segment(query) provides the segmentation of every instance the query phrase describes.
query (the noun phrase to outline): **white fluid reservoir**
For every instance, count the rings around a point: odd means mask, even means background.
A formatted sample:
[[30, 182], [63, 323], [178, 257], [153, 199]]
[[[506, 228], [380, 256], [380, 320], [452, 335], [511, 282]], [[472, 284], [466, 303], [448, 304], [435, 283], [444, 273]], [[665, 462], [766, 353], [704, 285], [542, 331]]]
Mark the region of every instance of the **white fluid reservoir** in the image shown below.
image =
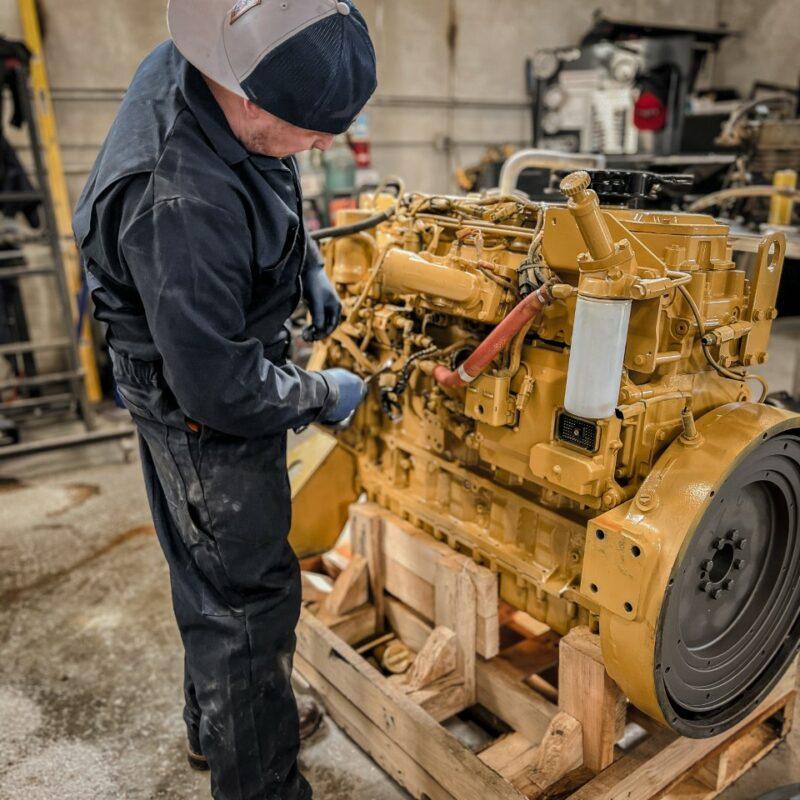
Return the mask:
[[591, 419], [603, 419], [611, 416], [617, 404], [621, 383], [622, 371], [632, 304], [631, 300], [610, 300], [579, 296], [576, 305], [576, 311], [568, 369], [565, 403], [566, 411], [576, 416]]

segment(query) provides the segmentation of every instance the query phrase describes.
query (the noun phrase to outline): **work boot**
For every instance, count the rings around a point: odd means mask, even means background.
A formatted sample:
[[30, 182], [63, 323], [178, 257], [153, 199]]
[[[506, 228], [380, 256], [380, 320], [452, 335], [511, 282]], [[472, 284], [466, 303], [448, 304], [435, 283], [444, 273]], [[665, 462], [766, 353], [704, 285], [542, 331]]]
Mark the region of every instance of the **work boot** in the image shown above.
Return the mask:
[[187, 725], [187, 759], [190, 766], [193, 770], [200, 771], [209, 771], [208, 759], [202, 753], [199, 736], [199, 731], [197, 728]]
[[320, 706], [311, 696], [301, 695], [297, 697], [297, 702], [300, 726], [300, 740], [308, 739], [318, 728], [322, 719], [322, 710]]

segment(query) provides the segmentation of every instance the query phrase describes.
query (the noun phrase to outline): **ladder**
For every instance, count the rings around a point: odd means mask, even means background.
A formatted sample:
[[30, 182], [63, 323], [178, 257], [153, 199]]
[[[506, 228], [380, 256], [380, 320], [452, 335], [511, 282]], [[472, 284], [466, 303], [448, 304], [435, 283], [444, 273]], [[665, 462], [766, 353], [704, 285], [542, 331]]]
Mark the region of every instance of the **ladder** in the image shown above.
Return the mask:
[[[82, 365], [78, 331], [74, 321], [74, 302], [65, 267], [61, 235], [54, 205], [51, 184], [44, 158], [37, 116], [31, 98], [30, 74], [26, 64], [21, 63], [15, 74], [19, 90], [18, 95], [33, 162], [36, 189], [24, 192], [0, 191], [0, 203], [30, 202], [39, 204], [41, 233], [36, 239], [47, 246], [48, 255], [47, 264], [29, 266], [22, 241], [12, 249], [0, 253], [0, 281], [17, 289], [20, 282], [35, 276], [45, 276], [52, 281], [54, 301], [60, 318], [60, 331], [56, 337], [43, 341], [23, 340], [0, 344], [0, 357], [13, 365], [11, 377], [0, 378], [0, 415], [14, 422], [25, 422], [55, 414], [62, 416], [66, 410], [83, 422], [85, 432], [0, 446], [0, 459], [43, 452], [48, 450], [122, 438], [131, 435], [130, 427], [107, 430], [96, 430], [94, 411], [87, 395], [86, 373]], [[64, 366], [50, 372], [41, 372], [36, 368], [35, 353], [62, 352]]]

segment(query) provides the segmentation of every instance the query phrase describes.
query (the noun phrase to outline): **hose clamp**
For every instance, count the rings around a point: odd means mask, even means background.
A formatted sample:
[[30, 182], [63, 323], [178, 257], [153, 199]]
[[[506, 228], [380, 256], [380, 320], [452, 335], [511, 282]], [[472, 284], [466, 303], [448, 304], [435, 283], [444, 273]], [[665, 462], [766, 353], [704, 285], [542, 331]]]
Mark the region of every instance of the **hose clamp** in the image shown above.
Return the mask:
[[463, 364], [457, 368], [457, 373], [461, 381], [465, 384], [469, 384], [475, 381], [478, 376], [471, 376], [464, 368]]

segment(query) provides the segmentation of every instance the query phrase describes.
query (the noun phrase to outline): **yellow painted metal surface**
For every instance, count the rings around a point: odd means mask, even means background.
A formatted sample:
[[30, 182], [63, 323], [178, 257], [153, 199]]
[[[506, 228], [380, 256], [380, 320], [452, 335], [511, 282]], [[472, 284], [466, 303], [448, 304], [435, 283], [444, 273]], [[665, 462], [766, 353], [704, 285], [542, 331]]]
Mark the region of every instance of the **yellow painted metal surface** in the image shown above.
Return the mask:
[[290, 543], [299, 557], [304, 558], [326, 552], [333, 547], [341, 533], [347, 520], [349, 505], [357, 499], [355, 476], [355, 462], [351, 454], [339, 445], [334, 437], [322, 431], [313, 431], [289, 451], [287, 459], [292, 493], [293, 510]]
[[[73, 313], [77, 321], [77, 309], [76, 300], [81, 282], [81, 267], [71, 228], [72, 214], [45, 61], [36, 0], [18, 0], [19, 13], [25, 42], [32, 54], [30, 69], [31, 86], [33, 94], [33, 107], [36, 114], [56, 220], [67, 284], [73, 303]], [[94, 351], [90, 319], [87, 314], [79, 338], [79, 353], [88, 400], [95, 403], [102, 401], [102, 391]]]
[[[756, 403], [732, 403], [714, 410], [698, 421], [697, 430], [703, 442], [699, 447], [687, 447], [678, 439], [665, 451], [649, 474], [635, 499], [593, 520], [587, 539], [587, 571], [581, 589], [588, 594], [592, 593], [587, 582], [603, 580], [609, 589], [602, 588], [600, 622], [603, 653], [609, 674], [624, 688], [635, 705], [656, 719], [664, 721], [652, 682], [656, 634], [665, 590], [681, 554], [688, 546], [714, 494], [745, 456], [763, 441], [763, 437], [800, 428], [800, 418], [785, 411]], [[641, 580], [632, 579], [631, 566], [639, 560], [630, 557], [630, 546], [640, 547], [643, 559]], [[600, 541], [593, 533], [597, 530], [605, 531], [606, 538]], [[625, 602], [632, 602], [633, 612], [626, 611]]]
[[[732, 262], [727, 227], [702, 214], [600, 208], [582, 178], [571, 187], [569, 204], [542, 207], [516, 197], [406, 196], [392, 220], [371, 231], [327, 244], [326, 266], [344, 301], [344, 323], [312, 356], [313, 367], [342, 366], [367, 377], [390, 358], [393, 368], [370, 384], [369, 395], [350, 428], [337, 436], [355, 457], [357, 485], [373, 500], [498, 573], [501, 597], [563, 633], [579, 623], [600, 630], [611, 673], [643, 709], [657, 718], [651, 655], [664, 586], [703, 509], [704, 497], [763, 434], [783, 425], [800, 427], [800, 418], [752, 402], [749, 383], [736, 377], [767, 352], [784, 253], [781, 235], [764, 239], [759, 263], [751, 279]], [[631, 300], [632, 309], [616, 410], [606, 419], [583, 421], [563, 413], [577, 296]], [[520, 273], [551, 280], [556, 301], [500, 351], [488, 369], [473, 383], [459, 389], [442, 387], [432, 377], [437, 366], [457, 367], [519, 299]], [[701, 330], [715, 342], [707, 346], [714, 367], [701, 349]], [[363, 214], [375, 204], [365, 195]]]

